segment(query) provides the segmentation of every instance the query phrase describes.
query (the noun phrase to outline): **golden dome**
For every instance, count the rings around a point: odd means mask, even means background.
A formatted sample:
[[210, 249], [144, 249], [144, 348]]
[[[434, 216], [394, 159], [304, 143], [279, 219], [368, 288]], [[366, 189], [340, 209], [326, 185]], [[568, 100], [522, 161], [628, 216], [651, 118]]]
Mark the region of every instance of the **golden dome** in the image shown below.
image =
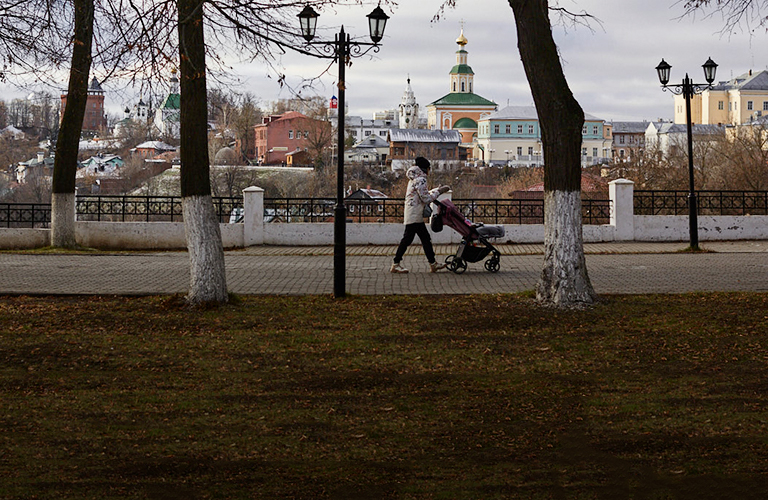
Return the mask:
[[463, 28], [462, 28], [460, 36], [456, 39], [456, 43], [459, 45], [463, 47], [464, 46], [468, 43], [468, 41], [464, 35], [463, 30]]

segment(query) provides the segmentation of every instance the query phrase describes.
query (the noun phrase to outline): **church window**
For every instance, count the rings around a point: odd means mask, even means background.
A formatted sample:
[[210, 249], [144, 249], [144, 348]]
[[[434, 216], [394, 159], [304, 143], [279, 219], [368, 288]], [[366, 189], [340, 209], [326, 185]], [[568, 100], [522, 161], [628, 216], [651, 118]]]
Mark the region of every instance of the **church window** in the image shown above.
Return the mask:
[[465, 90], [465, 82], [461, 82], [461, 91], [464, 92]]
[[456, 89], [456, 83], [454, 80], [453, 85], [453, 90], [455, 93]]

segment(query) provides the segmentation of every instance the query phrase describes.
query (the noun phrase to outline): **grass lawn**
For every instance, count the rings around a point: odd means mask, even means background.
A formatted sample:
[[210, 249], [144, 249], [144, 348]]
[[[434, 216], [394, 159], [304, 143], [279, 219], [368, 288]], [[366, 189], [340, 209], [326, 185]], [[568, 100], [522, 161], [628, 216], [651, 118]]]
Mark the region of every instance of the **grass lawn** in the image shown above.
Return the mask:
[[5, 499], [317, 499], [321, 498], [398, 499], [765, 499], [768, 490], [768, 294], [722, 293], [644, 296], [605, 296], [592, 310], [563, 312], [538, 308], [526, 295], [354, 297], [338, 301], [328, 297], [246, 297], [220, 308], [189, 312], [176, 297], [0, 297], [0, 498]]

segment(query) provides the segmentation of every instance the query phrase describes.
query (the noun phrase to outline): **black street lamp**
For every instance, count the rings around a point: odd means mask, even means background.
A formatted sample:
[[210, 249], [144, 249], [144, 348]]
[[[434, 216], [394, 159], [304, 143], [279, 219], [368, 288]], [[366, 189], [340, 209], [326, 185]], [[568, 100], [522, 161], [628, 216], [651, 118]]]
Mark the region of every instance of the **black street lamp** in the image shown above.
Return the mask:
[[377, 53], [380, 49], [378, 44], [383, 38], [385, 26], [389, 16], [378, 6], [367, 16], [369, 21], [369, 33], [372, 43], [352, 41], [342, 26], [333, 42], [313, 41], [318, 15], [308, 4], [298, 16], [300, 21], [301, 33], [309, 45], [321, 46], [322, 52], [317, 57], [334, 59], [338, 61], [338, 113], [337, 140], [338, 144], [337, 155], [337, 199], [334, 211], [334, 297], [339, 298], [346, 296], [345, 287], [346, 221], [346, 208], [344, 202], [344, 145], [345, 133], [344, 129], [345, 115], [345, 67], [352, 57], [360, 57], [372, 50]]
[[690, 102], [694, 95], [712, 87], [715, 79], [717, 64], [710, 57], [703, 65], [704, 74], [707, 84], [694, 84], [686, 72], [682, 84], [668, 85], [671, 67], [663, 58], [656, 68], [663, 90], [668, 90], [676, 95], [683, 95], [686, 105], [687, 138], [689, 171], [689, 225], [690, 249], [699, 250], [698, 242], [697, 203], [694, 185], [694, 176], [691, 109]]

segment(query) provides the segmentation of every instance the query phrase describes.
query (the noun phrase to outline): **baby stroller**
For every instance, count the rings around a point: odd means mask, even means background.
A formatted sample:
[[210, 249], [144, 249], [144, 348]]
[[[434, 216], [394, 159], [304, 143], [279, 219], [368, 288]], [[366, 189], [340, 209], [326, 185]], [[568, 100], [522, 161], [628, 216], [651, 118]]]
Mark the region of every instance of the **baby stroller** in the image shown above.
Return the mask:
[[462, 237], [456, 254], [448, 256], [445, 261], [447, 268], [457, 274], [463, 273], [467, 268], [467, 263], [473, 263], [481, 261], [491, 254], [491, 258], [484, 262], [484, 266], [487, 271], [494, 273], [498, 272], [500, 268], [500, 252], [487, 240], [503, 237], [505, 233], [503, 226], [491, 225], [487, 226], [481, 223], [473, 223], [462, 214], [451, 201], [446, 199], [433, 201], [436, 207], [430, 219], [430, 224], [433, 231], [440, 232], [444, 224], [457, 231]]

